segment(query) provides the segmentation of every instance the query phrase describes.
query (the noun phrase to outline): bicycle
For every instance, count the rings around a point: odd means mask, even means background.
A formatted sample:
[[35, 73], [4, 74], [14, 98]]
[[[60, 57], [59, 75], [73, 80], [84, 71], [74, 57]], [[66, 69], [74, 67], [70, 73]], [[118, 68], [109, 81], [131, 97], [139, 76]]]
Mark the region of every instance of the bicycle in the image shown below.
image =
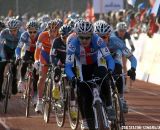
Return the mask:
[[4, 62], [7, 62], [7, 66], [6, 66], [8, 69], [6, 75], [4, 76], [4, 80], [2, 88], [2, 92], [5, 96], [4, 101], [3, 99], [3, 104], [4, 108], [3, 106], [3, 111], [6, 115], [7, 111], [8, 104], [8, 100], [11, 96], [12, 91], [11, 93], [12, 86], [13, 76], [12, 69], [14, 62], [13, 60], [7, 60]]
[[[77, 96], [75, 96], [75, 104], [73, 107], [70, 103], [71, 99], [71, 88], [67, 79], [66, 73], [65, 75], [64, 72], [64, 68], [61, 68], [62, 73], [60, 79], [58, 83], [59, 85], [60, 95], [60, 99], [57, 100], [53, 102], [53, 105], [54, 107], [56, 120], [58, 127], [63, 127], [64, 123], [65, 123], [66, 113], [67, 111], [68, 113], [69, 123], [72, 130], [73, 128], [73, 130], [77, 129], [79, 122], [79, 112], [77, 100]], [[74, 107], [76, 109], [77, 115], [76, 119], [72, 119], [71, 112], [71, 108]], [[76, 88], [75, 86], [74, 95], [76, 95]]]
[[45, 122], [48, 123], [49, 121], [49, 119], [51, 111], [52, 96], [53, 81], [53, 67], [50, 63], [49, 65], [43, 65], [49, 67], [48, 69], [47, 76], [45, 83], [45, 87], [43, 97], [42, 99], [43, 103], [43, 117]]
[[125, 72], [124, 74], [120, 74], [112, 75], [110, 77], [111, 82], [112, 98], [113, 107], [114, 107], [116, 114], [116, 118], [113, 122], [112, 120], [111, 126], [111, 130], [120, 130], [122, 126], [125, 126], [125, 120], [123, 112], [123, 108], [122, 104], [118, 91], [116, 84], [116, 81], [119, 77], [127, 75], [126, 74]]
[[[81, 83], [85, 83], [87, 87], [89, 87], [90, 90], [92, 94], [93, 98], [92, 107], [93, 107], [94, 117], [95, 123], [94, 125], [95, 129], [100, 130], [109, 130], [110, 128], [110, 121], [109, 121], [105, 107], [105, 105], [102, 100], [100, 96], [100, 92], [103, 80], [109, 75], [107, 74], [103, 79], [98, 77], [94, 77], [94, 75], [91, 80], [84, 81], [80, 81]], [[102, 80], [101, 84], [100, 85], [96, 83], [98, 82], [96, 81], [101, 81]], [[91, 84], [93, 85], [88, 85]]]
[[26, 101], [26, 108], [25, 106], [26, 110], [25, 115], [27, 117], [29, 117], [30, 107], [31, 100], [33, 93], [33, 79], [34, 81], [33, 76], [33, 69], [34, 71], [33, 65], [34, 61], [30, 60], [26, 61], [21, 61], [27, 63], [28, 63], [26, 75], [25, 73], [25, 89], [23, 95], [25, 97], [23, 97]]

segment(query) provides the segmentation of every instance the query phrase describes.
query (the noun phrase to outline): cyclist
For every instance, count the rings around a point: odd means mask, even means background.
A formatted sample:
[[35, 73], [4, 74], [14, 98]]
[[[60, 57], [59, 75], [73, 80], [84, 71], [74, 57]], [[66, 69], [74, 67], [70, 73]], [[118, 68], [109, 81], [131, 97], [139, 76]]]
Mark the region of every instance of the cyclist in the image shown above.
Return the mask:
[[0, 32], [6, 27], [4, 22], [2, 21], [0, 21]]
[[[60, 71], [60, 66], [63, 67], [64, 67], [66, 55], [66, 40], [69, 34], [71, 33], [72, 29], [71, 27], [67, 25], [63, 25], [59, 30], [60, 37], [58, 37], [54, 40], [50, 55], [51, 55], [51, 63], [53, 63], [55, 67], [55, 77], [54, 75], [55, 79], [54, 77], [55, 83], [57, 83], [58, 83], [58, 82], [60, 78], [61, 70]], [[57, 93], [59, 93], [58, 89], [59, 90], [57, 86], [56, 88], [57, 84], [56, 84], [55, 87], [54, 89], [53, 87], [53, 96], [55, 99], [59, 99], [60, 94]]]
[[[135, 50], [135, 48], [133, 42], [132, 42], [130, 34], [127, 32], [127, 26], [125, 22], [119, 22], [118, 24], [117, 22], [116, 28], [115, 35], [119, 38], [124, 41], [125, 45], [126, 43], [125, 39], [126, 40], [127, 39], [131, 48], [131, 52], [134, 52]], [[127, 72], [127, 68], [126, 64], [127, 60], [124, 55], [122, 61], [123, 59], [123, 66], [124, 72]], [[125, 76], [125, 88], [127, 92], [128, 90], [126, 84], [127, 79], [126, 78]]]
[[[19, 21], [15, 19], [11, 19], [8, 23], [8, 28], [7, 28], [3, 30], [2, 31], [0, 35], [0, 44], [3, 44], [3, 48], [6, 60], [11, 60], [9, 59], [15, 60], [15, 50], [16, 48], [21, 35], [21, 32], [19, 31], [20, 25]], [[13, 75], [12, 89], [12, 93], [15, 94], [17, 93], [17, 88], [16, 69], [17, 71], [16, 66], [18, 65], [14, 64], [12, 69]], [[1, 90], [3, 81], [3, 76], [5, 67], [7, 63], [5, 62], [1, 62], [0, 65], [0, 92], [1, 94]]]
[[[115, 69], [114, 73], [117, 74], [121, 74], [122, 72], [122, 55], [123, 55], [130, 60], [131, 64], [131, 68], [128, 72], [128, 74], [132, 80], [135, 80], [136, 73], [135, 72], [137, 64], [137, 61], [133, 54], [131, 52], [125, 45], [123, 41], [114, 35], [110, 34], [112, 33], [112, 29], [110, 25], [104, 21], [102, 20], [98, 20], [100, 21], [95, 22], [94, 27], [94, 32], [98, 34], [106, 43], [107, 46], [112, 54], [115, 61]], [[123, 87], [124, 83], [123, 82], [123, 77], [121, 77], [117, 80], [116, 84], [117, 84], [119, 94], [123, 104], [123, 111], [126, 112], [128, 111], [128, 108], [126, 103], [124, 99], [123, 92]]]
[[[55, 68], [55, 73], [54, 77], [55, 85], [53, 88], [53, 98], [55, 99], [59, 99], [60, 97], [59, 87], [58, 84], [61, 74], [61, 67], [64, 67], [66, 56], [66, 41], [68, 36], [72, 31], [72, 27], [69, 25], [63, 25], [59, 30], [60, 37], [56, 38], [53, 43], [53, 45], [51, 51], [51, 62], [54, 64]], [[72, 118], [76, 118], [77, 117], [77, 113], [73, 110], [72, 112], [71, 110], [71, 114]], [[73, 106], [75, 105], [75, 101], [73, 101], [75, 100], [71, 101], [71, 105]]]
[[[108, 65], [108, 72], [111, 73], [114, 71], [114, 61], [106, 45], [100, 37], [94, 33], [93, 32], [93, 24], [84, 20], [82, 20], [75, 24], [75, 33], [71, 34], [68, 38], [67, 42], [66, 59], [65, 70], [66, 74], [68, 77], [72, 82], [72, 84], [75, 84], [76, 76], [81, 80], [83, 81], [92, 79], [93, 74], [97, 76], [103, 77], [107, 72], [106, 68], [100, 67], [99, 69], [97, 62], [97, 58], [98, 50], [100, 50]], [[77, 82], [79, 83], [77, 84], [78, 90], [78, 102], [80, 109], [82, 120], [81, 129], [88, 129], [93, 127], [95, 126], [91, 126], [91, 125], [94, 120], [94, 115], [92, 107], [92, 95], [89, 88], [85, 87], [85, 84]], [[102, 86], [102, 91], [100, 92], [106, 92], [107, 85], [106, 87], [107, 82], [104, 82]], [[76, 74], [73, 72], [72, 67], [74, 64], [74, 57], [76, 61], [76, 70], [77, 70]], [[105, 97], [108, 94], [104, 94]], [[108, 97], [104, 98], [107, 99], [107, 98]]]
[[47, 70], [48, 72], [48, 67], [44, 65], [50, 64], [49, 63], [49, 57], [51, 46], [53, 41], [58, 35], [58, 24], [56, 20], [51, 20], [48, 24], [48, 31], [46, 31], [42, 32], [39, 36], [36, 44], [36, 48], [34, 56], [35, 60], [34, 66], [38, 69], [40, 64], [40, 68], [39, 79], [37, 84], [38, 90], [38, 97], [37, 104], [35, 110], [37, 112], [42, 112], [42, 102], [43, 92], [46, 78]]
[[[33, 20], [28, 22], [26, 28], [27, 26], [27, 31], [26, 31], [23, 33], [22, 34], [19, 41], [18, 45], [15, 52], [16, 54], [16, 59], [19, 60], [21, 58], [24, 62], [22, 62], [20, 72], [21, 77], [20, 78], [18, 85], [18, 90], [19, 92], [23, 92], [25, 87], [25, 81], [24, 83], [25, 76], [27, 69], [28, 63], [26, 63], [27, 60], [32, 60], [34, 63], [34, 54], [36, 46], [36, 42], [38, 38], [39, 32], [38, 33], [39, 26], [37, 21]], [[35, 69], [33, 74], [34, 79], [33, 86], [34, 86], [34, 90], [36, 90], [36, 85], [37, 87], [36, 83], [37, 85], [38, 76], [36, 76], [36, 72]]]

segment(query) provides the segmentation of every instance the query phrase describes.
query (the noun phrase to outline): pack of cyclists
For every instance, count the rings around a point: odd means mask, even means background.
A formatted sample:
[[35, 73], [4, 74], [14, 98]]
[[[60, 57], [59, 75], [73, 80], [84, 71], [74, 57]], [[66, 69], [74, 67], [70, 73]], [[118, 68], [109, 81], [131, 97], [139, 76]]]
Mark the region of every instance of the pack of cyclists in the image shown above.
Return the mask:
[[[132, 52], [136, 49], [135, 48], [128, 32], [126, 32], [127, 26], [124, 21], [117, 23], [116, 30], [114, 31], [111, 25], [103, 20], [99, 20], [94, 23], [92, 23], [78, 16], [73, 19], [69, 15], [69, 20], [65, 23], [60, 19], [51, 19], [47, 17], [45, 21], [41, 20], [41, 25], [37, 20], [33, 19], [26, 24], [26, 28], [24, 32], [19, 31], [21, 26], [21, 22], [15, 18], [11, 18], [7, 23], [0, 22], [0, 27], [1, 31], [0, 36], [0, 97], [1, 101], [6, 96], [2, 92], [2, 87], [5, 67], [7, 63], [5, 62], [11, 59], [15, 61], [12, 69], [14, 77], [12, 85], [12, 93], [17, 95], [17, 92], [23, 92], [25, 87], [24, 79], [29, 60], [33, 61], [34, 71], [34, 83], [33, 83], [35, 94], [34, 102], [36, 105], [35, 112], [42, 112], [43, 107], [43, 103], [42, 101], [45, 83], [49, 64], [53, 64], [54, 68], [54, 77], [53, 98], [59, 99], [60, 95], [58, 83], [62, 72], [61, 68], [64, 68], [64, 72], [67, 75], [68, 81], [72, 83], [71, 87], [74, 88], [76, 82], [77, 83], [78, 91], [78, 103], [80, 112], [82, 119], [81, 129], [89, 130], [88, 123], [94, 119], [92, 104], [92, 98], [90, 90], [82, 83], [76, 81], [81, 81], [90, 80], [93, 75], [103, 78], [103, 76], [109, 73], [109, 75], [118, 74], [122, 74], [124, 70], [132, 80], [136, 80], [136, 71], [137, 61]], [[109, 80], [107, 79], [102, 82], [102, 92], [108, 115], [109, 115], [109, 120], [115, 120], [115, 111], [113, 108], [111, 98], [111, 93], [109, 87]], [[123, 111], [128, 112], [128, 106], [124, 97], [124, 89], [125, 83], [124, 81], [125, 77], [120, 77], [116, 82], [118, 90], [123, 106]], [[123, 58], [128, 58], [131, 63], [131, 67], [128, 71], [123, 69], [125, 62], [122, 62]], [[128, 39], [132, 50], [128, 49], [125, 43], [125, 39]], [[17, 70], [20, 74], [19, 82], [17, 79]], [[77, 114], [73, 112], [73, 117]], [[20, 69], [16, 68], [20, 67]]]

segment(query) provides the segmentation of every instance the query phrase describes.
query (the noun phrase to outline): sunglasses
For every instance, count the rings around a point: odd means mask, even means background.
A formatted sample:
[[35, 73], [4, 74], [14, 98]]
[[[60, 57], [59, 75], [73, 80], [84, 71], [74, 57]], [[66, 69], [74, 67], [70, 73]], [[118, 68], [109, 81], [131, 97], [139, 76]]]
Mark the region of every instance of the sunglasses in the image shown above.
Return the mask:
[[16, 32], [18, 30], [16, 29], [11, 29], [8, 31], [12, 32]]
[[108, 39], [109, 36], [101, 36], [102, 39]]
[[87, 40], [91, 39], [91, 36], [79, 36], [79, 39], [82, 40]]
[[36, 34], [38, 32], [36, 31], [29, 31], [29, 34]]

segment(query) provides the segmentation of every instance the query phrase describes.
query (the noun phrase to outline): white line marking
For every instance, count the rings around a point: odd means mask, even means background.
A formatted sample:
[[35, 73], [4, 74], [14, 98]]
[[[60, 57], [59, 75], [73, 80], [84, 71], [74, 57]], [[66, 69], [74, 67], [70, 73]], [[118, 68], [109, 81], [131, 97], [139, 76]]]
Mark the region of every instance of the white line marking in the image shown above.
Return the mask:
[[151, 120], [155, 121], [160, 122], [160, 120], [156, 118], [149, 116], [141, 112], [137, 111], [132, 108], [130, 108], [130, 111], [134, 112], [140, 115], [142, 115]]
[[3, 120], [2, 119], [1, 117], [0, 120], [0, 124], [2, 124], [2, 125], [5, 129], [6, 130], [10, 130], [9, 126], [5, 124], [7, 123], [4, 123], [7, 121]]
[[146, 91], [142, 89], [136, 88], [134, 88], [134, 90], [138, 90], [146, 94], [147, 94], [151, 95], [156, 96], [160, 95], [160, 94], [154, 93], [155, 92]]

